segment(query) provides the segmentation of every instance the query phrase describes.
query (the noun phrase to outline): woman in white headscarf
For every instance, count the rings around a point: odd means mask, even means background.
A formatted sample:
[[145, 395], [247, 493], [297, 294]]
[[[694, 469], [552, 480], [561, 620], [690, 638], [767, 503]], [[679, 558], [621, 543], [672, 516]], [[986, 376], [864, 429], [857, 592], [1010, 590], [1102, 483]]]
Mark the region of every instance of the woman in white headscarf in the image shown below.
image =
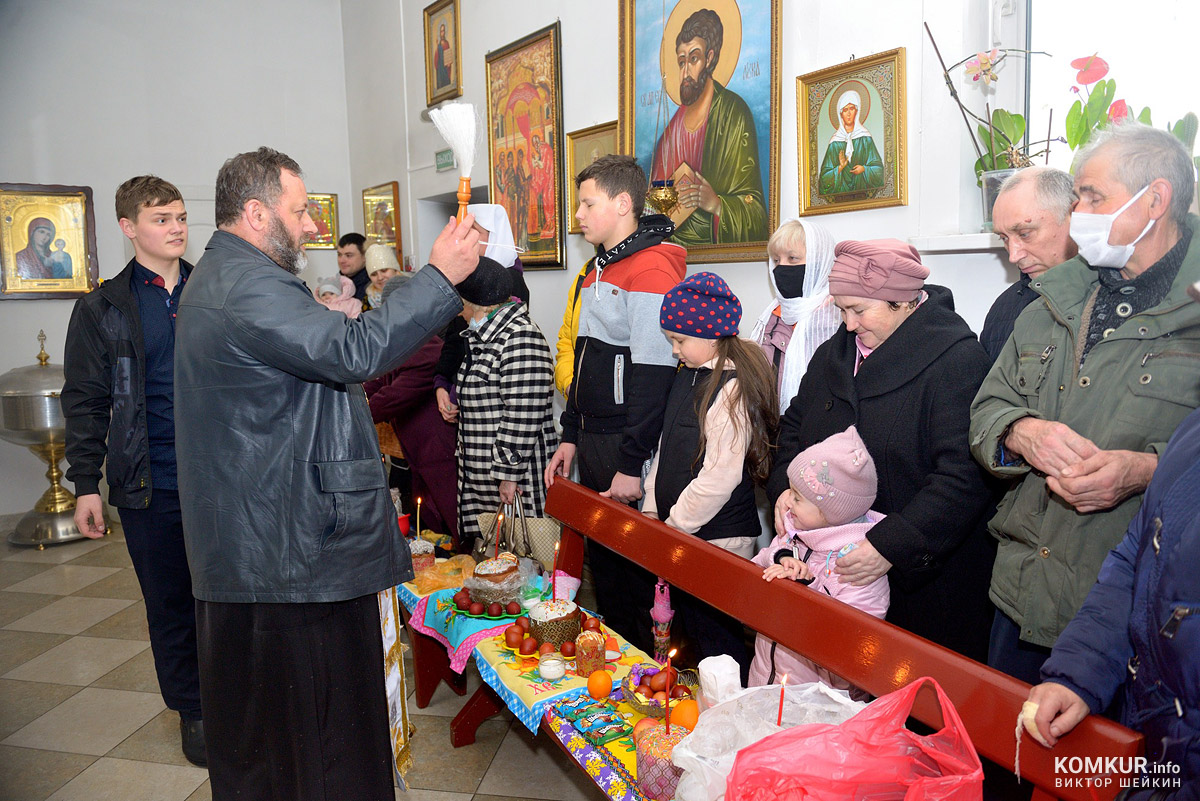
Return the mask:
[[[479, 243], [487, 246], [482, 255], [509, 269], [512, 285], [512, 295], [528, 305], [530, 299], [529, 290], [523, 278], [523, 266], [519, 258], [509, 217], [503, 206], [496, 204], [469, 204], [466, 210], [475, 217], [474, 227], [479, 236]], [[446, 329], [442, 354], [435, 370], [435, 383], [438, 408], [446, 422], [456, 422], [458, 412], [457, 397], [454, 382], [467, 350], [462, 334], [467, 328], [466, 316], [461, 315], [453, 319]]]
[[882, 159], [869, 131], [863, 126], [860, 116], [862, 109], [862, 99], [856, 90], [847, 90], [838, 97], [836, 109], [840, 124], [830, 139], [820, 171], [817, 193], [824, 195], [847, 193], [882, 187], [885, 181]]
[[835, 333], [841, 323], [840, 312], [830, 299], [828, 281], [834, 258], [835, 241], [827, 229], [819, 224], [794, 218], [783, 223], [768, 241], [768, 278], [776, 297], [760, 315], [751, 335], [762, 347], [777, 376], [781, 411], [786, 410], [795, 394], [815, 350]]

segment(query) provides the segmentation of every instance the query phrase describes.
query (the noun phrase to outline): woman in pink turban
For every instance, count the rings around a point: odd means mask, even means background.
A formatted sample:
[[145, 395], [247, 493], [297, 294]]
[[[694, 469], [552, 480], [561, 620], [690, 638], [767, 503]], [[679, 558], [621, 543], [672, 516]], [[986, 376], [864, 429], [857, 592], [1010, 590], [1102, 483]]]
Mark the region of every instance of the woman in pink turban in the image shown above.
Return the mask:
[[[787, 467], [797, 453], [854, 424], [879, 470], [878, 493], [874, 509], [887, 516], [853, 550], [838, 559], [836, 569], [845, 583], [863, 587], [886, 573], [893, 592], [887, 619], [914, 633], [981, 661], [986, 658], [992, 612], [987, 590], [993, 554], [985, 526], [995, 498], [982, 470], [972, 459], [968, 444], [969, 406], [991, 363], [973, 332], [955, 311], [949, 289], [924, 283], [929, 274], [915, 248], [897, 240], [838, 242], [829, 279], [829, 292], [842, 315], [843, 325], [814, 353], [796, 395], [783, 416], [774, 470], [767, 486], [771, 498], [778, 499], [788, 488]], [[776, 529], [783, 532], [777, 503]]]

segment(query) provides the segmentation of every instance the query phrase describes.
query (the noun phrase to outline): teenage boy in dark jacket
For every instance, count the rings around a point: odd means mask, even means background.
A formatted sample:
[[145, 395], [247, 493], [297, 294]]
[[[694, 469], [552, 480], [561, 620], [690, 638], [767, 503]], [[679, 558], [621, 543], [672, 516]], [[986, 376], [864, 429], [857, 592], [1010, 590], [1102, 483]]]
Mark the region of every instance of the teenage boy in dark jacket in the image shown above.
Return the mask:
[[77, 496], [75, 523], [81, 533], [94, 539], [105, 533], [98, 484], [106, 457], [110, 502], [118, 508], [128, 549], [144, 596], [152, 650], [162, 696], [167, 706], [179, 712], [183, 753], [190, 762], [204, 767], [206, 758], [199, 686], [194, 598], [184, 542], [176, 469], [173, 383], [175, 311], [192, 266], [181, 259], [187, 244], [187, 212], [177, 187], [155, 176], [139, 176], [126, 181], [116, 192], [116, 212], [122, 231], [133, 243], [135, 258], [115, 277], [76, 302], [69, 326], [65, 351], [66, 382], [60, 399], [66, 420], [67, 478], [74, 483]]
[[[593, 162], [576, 176], [579, 204], [576, 214], [586, 241], [598, 248], [592, 269], [584, 277], [579, 296], [579, 320], [575, 336], [573, 377], [562, 416], [563, 440], [547, 467], [545, 481], [548, 487], [557, 475], [569, 475], [572, 463], [578, 455], [581, 484], [628, 504], [642, 497], [641, 473], [661, 434], [664, 409], [677, 364], [670, 345], [658, 325], [663, 296], [686, 276], [686, 249], [664, 240], [675, 231], [672, 222], [661, 214], [642, 218], [647, 182], [644, 173], [633, 157], [610, 155]], [[591, 545], [588, 552], [596, 584], [598, 610], [611, 625], [644, 649], [650, 645], [653, 576], [605, 548]]]

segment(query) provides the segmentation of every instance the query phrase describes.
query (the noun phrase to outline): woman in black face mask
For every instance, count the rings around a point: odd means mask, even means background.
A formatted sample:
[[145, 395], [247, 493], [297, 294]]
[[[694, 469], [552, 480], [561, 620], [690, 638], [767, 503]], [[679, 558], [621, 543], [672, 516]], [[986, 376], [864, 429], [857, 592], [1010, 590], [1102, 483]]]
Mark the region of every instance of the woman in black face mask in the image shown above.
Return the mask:
[[821, 224], [792, 219], [783, 223], [768, 241], [768, 277], [776, 298], [761, 314], [751, 335], [762, 347], [777, 376], [781, 409], [785, 410], [795, 395], [813, 352], [835, 332], [841, 323], [840, 311], [831, 303], [828, 290], [828, 277], [833, 263], [835, 240]]

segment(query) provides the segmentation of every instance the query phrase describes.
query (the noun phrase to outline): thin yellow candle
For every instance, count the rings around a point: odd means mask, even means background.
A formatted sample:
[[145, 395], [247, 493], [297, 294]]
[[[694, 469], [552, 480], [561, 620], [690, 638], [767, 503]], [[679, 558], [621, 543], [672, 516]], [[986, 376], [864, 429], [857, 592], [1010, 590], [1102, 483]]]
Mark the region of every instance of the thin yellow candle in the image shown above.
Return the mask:
[[416, 502], [417, 509], [416, 510], [416, 535], [419, 539], [421, 532], [420, 517], [422, 498], [418, 495]]

